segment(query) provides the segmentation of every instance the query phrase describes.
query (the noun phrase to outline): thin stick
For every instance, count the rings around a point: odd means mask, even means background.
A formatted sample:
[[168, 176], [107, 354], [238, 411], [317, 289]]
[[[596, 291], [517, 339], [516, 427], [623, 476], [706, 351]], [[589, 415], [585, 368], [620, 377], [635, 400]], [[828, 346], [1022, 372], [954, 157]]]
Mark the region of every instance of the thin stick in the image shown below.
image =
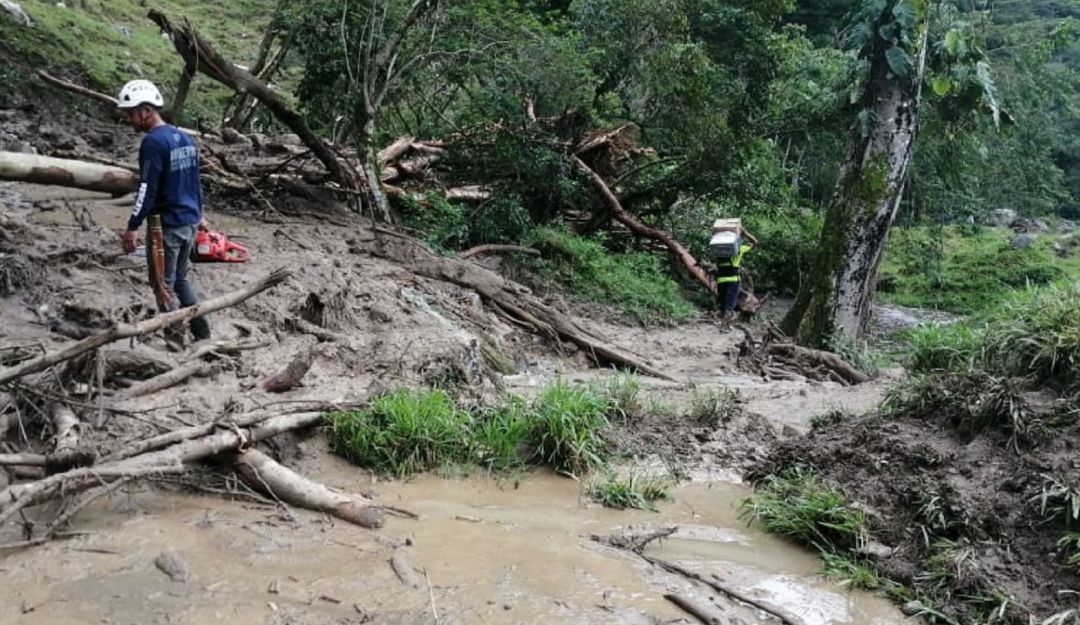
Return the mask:
[[440, 621], [430, 578], [426, 569], [425, 568], [424, 573], [425, 580], [429, 591], [430, 604], [435, 624], [439, 625]]

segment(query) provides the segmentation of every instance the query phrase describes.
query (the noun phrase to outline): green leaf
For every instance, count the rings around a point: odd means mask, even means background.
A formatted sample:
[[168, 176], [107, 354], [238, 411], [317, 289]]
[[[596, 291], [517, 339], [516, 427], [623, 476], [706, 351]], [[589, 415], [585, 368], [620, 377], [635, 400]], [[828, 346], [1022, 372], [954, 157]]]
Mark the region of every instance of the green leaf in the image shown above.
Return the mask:
[[899, 26], [905, 31], [910, 31], [915, 27], [917, 20], [917, 13], [916, 8], [910, 0], [902, 0], [893, 7], [892, 14]]
[[936, 76], [931, 82], [932, 89], [935, 95], [942, 97], [949, 93], [951, 86], [951, 80], [946, 76]]
[[961, 33], [957, 29], [952, 29], [947, 32], [944, 39], [944, 48], [948, 55], [954, 58], [957, 58], [961, 56], [963, 48], [967, 48], [965, 47]]
[[907, 52], [898, 46], [891, 46], [885, 53], [886, 60], [892, 73], [898, 77], [905, 78], [909, 76], [913, 65], [913, 60]]

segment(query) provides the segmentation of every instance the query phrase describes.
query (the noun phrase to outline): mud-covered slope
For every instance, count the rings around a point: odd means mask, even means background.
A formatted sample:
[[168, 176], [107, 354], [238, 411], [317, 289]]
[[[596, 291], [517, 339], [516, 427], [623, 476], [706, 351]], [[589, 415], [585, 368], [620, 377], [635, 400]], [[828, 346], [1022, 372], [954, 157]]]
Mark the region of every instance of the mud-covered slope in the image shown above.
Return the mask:
[[[1002, 440], [992, 437], [961, 438], [953, 431], [928, 420], [869, 416], [820, 425], [803, 437], [781, 443], [761, 471], [768, 474], [786, 466], [807, 465], [866, 512], [871, 538], [889, 549], [874, 549], [874, 566], [887, 577], [919, 592], [925, 606], [934, 603], [967, 622], [975, 622], [1005, 602], [1005, 612], [1017, 617], [1026, 612], [1045, 617], [1076, 607], [1076, 598], [1069, 590], [1080, 588], [1077, 567], [1068, 565], [1059, 541], [1065, 530], [1060, 520], [1049, 519], [1041, 498], [1052, 477], [1076, 483], [1080, 475], [1076, 436], [1063, 435], [1036, 450], [1017, 453]], [[976, 613], [981, 602], [986, 607], [982, 615]], [[1051, 496], [1046, 508], [1057, 504]]]

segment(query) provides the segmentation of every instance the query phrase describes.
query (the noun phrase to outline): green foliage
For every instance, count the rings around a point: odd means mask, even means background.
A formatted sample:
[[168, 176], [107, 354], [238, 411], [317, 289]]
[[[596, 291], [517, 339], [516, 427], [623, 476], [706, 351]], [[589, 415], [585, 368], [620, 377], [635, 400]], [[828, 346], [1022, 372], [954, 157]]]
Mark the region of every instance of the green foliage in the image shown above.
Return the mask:
[[946, 325], [931, 323], [921, 325], [905, 334], [905, 338], [908, 344], [906, 365], [912, 373], [927, 373], [939, 370], [958, 371], [971, 371], [981, 359], [981, 351], [985, 338], [981, 330], [967, 323], [958, 323]]
[[1070, 532], [1061, 537], [1057, 543], [1058, 547], [1064, 551], [1066, 555], [1066, 560], [1069, 565], [1076, 567], [1080, 567], [1080, 533], [1074, 532]]
[[865, 517], [861, 511], [849, 503], [837, 489], [824, 485], [810, 468], [795, 467], [767, 476], [755, 492], [741, 504], [740, 518], [760, 523], [768, 531], [788, 536], [801, 543], [815, 547], [821, 552], [842, 553], [862, 546], [866, 538]]
[[547, 228], [536, 231], [533, 246], [541, 250], [542, 257], [525, 261], [539, 276], [561, 283], [575, 296], [583, 300], [609, 305], [634, 320], [644, 324], [656, 324], [692, 318], [697, 314], [696, 308], [689, 302], [676, 282], [665, 274], [656, 256], [642, 253], [615, 254], [607, 252], [600, 242], [573, 235], [561, 230]]
[[363, 410], [326, 414], [332, 450], [350, 461], [378, 472], [401, 476], [442, 467], [465, 468], [478, 465], [495, 472], [513, 471], [534, 463], [546, 465], [558, 472], [578, 476], [603, 466], [610, 455], [606, 438], [611, 418], [636, 401], [635, 379], [619, 378], [605, 386], [572, 386], [560, 380], [549, 384], [531, 401], [510, 394], [493, 406], [460, 406], [445, 391], [437, 389], [400, 389], [378, 396]]
[[877, 573], [864, 562], [850, 555], [842, 555], [825, 551], [820, 554], [823, 563], [822, 573], [826, 578], [841, 582], [853, 589], [877, 590], [882, 587], [883, 583]]
[[641, 386], [640, 380], [632, 374], [625, 372], [616, 372], [604, 379], [598, 390], [610, 400], [612, 413], [625, 421], [640, 414], [642, 410], [642, 404], [640, 396]]
[[726, 387], [696, 389], [691, 398], [687, 416], [697, 423], [714, 427], [728, 422], [734, 417], [738, 410], [736, 403], [736, 395], [734, 391]]
[[[167, 103], [184, 65], [170, 41], [159, 36], [158, 29], [147, 17], [145, 3], [134, 0], [110, 0], [106, 2], [69, 2], [64, 8], [43, 0], [20, 0], [20, 4], [35, 23], [32, 27], [18, 26], [6, 14], [0, 15], [0, 50], [6, 49], [38, 68], [46, 69], [59, 68], [80, 74], [95, 88], [110, 93], [116, 93], [124, 82], [139, 77], [147, 78], [162, 86]], [[270, 0], [239, 0], [226, 5], [208, 0], [181, 1], [163, 0], [154, 6], [173, 17], [186, 17], [227, 57], [246, 64], [255, 54], [262, 28], [274, 3]], [[224, 88], [210, 80], [194, 81], [189, 102], [189, 116], [218, 118], [217, 110], [231, 96]]]
[[607, 444], [603, 437], [604, 431], [609, 427], [608, 414], [611, 404], [610, 399], [589, 388], [571, 386], [562, 381], [556, 381], [542, 390], [531, 406], [530, 436], [535, 446], [535, 455], [543, 463], [551, 466], [555, 471], [572, 475], [581, 475], [604, 464], [608, 456]]
[[446, 200], [441, 193], [431, 193], [422, 198], [405, 200], [404, 221], [405, 227], [413, 231], [433, 248], [440, 251], [462, 250], [469, 242], [470, 229], [465, 207]]
[[441, 390], [419, 390], [401, 389], [374, 398], [369, 408], [360, 411], [332, 413], [326, 416], [331, 426], [330, 435], [333, 450], [351, 461], [378, 471], [401, 476], [432, 469], [444, 463], [462, 462], [469, 458], [469, 434], [473, 420], [468, 413], [457, 408], [447, 393]]
[[654, 502], [671, 499], [672, 482], [667, 479], [633, 473], [625, 480], [612, 472], [608, 472], [604, 479], [594, 483], [588, 487], [588, 494], [596, 501], [607, 507], [619, 509], [631, 508], [658, 512]]
[[950, 227], [938, 229], [923, 227], [894, 229], [883, 260], [880, 279], [883, 300], [907, 306], [940, 309], [962, 314], [981, 312], [996, 308], [1013, 290], [1031, 285], [1045, 285], [1067, 277], [1080, 276], [1080, 257], [1060, 257], [1054, 253], [1048, 239], [1043, 238], [1027, 249], [1013, 249], [1000, 231], [985, 228], [970, 233], [959, 227]]
[[987, 359], [995, 369], [1014, 375], [1028, 375], [1043, 384], [1058, 384], [1068, 388], [1080, 388], [1080, 314], [1080, 283], [1074, 282], [1061, 286], [1052, 286], [1041, 290], [1031, 289], [1008, 298], [994, 314], [987, 326], [986, 335]]
[[1062, 475], [1056, 475], [1044, 474], [1041, 492], [1032, 498], [1032, 503], [1038, 503], [1040, 515], [1045, 519], [1059, 522], [1067, 527], [1076, 527], [1080, 520], [1080, 484]]
[[511, 396], [492, 408], [478, 409], [473, 430], [472, 453], [473, 459], [484, 467], [497, 472], [505, 472], [520, 468], [525, 465], [530, 429], [528, 403], [520, 397]]

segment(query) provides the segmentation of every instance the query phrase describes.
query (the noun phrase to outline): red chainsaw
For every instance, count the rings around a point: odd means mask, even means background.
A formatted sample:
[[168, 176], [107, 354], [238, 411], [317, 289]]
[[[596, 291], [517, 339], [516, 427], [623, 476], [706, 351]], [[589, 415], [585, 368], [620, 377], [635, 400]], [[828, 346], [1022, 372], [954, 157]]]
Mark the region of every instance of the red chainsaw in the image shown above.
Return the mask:
[[197, 262], [214, 262], [241, 263], [250, 260], [250, 252], [243, 246], [231, 241], [222, 233], [200, 229], [196, 235], [192, 261]]

